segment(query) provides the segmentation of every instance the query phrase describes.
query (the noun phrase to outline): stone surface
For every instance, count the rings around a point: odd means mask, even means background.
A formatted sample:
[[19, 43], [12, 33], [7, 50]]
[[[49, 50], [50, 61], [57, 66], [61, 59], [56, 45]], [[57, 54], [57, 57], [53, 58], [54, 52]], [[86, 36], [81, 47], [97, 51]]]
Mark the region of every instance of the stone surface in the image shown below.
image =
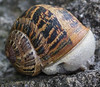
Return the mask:
[[[100, 87], [100, 0], [62, 0], [0, 0], [0, 86], [3, 87]], [[95, 64], [89, 68], [91, 69], [84, 72], [75, 73], [71, 75], [64, 75], [66, 74], [60, 75], [48, 76], [42, 73], [35, 77], [24, 76], [20, 74], [17, 72], [16, 71], [7, 59], [4, 52], [6, 40], [7, 38], [12, 25], [15, 19], [20, 15], [28, 8], [33, 5], [38, 4], [47, 4], [56, 5], [64, 8], [68, 10], [74, 15], [86, 26], [90, 28], [94, 34], [96, 41], [95, 61]]]
[[40, 75], [33, 78], [29, 77], [31, 78], [27, 77], [22, 77], [22, 75], [20, 79], [17, 79], [17, 81], [13, 80], [14, 81], [7, 81], [9, 80], [2, 82], [2, 84], [0, 86], [3, 87], [100, 87], [100, 71], [96, 70], [97, 71], [91, 70], [93, 71], [81, 72], [75, 75], [67, 75], [69, 76], [64, 75], [48, 76], [44, 75]]

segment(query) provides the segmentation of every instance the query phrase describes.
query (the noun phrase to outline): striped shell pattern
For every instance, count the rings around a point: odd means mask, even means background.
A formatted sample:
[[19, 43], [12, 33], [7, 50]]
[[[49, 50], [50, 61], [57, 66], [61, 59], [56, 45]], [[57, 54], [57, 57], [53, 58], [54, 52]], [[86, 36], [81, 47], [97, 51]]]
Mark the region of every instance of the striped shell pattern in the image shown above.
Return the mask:
[[89, 29], [88, 29], [84, 26], [68, 11], [62, 8], [52, 6], [48, 5], [36, 5], [34, 6], [33, 6], [27, 10], [15, 21], [13, 25], [5, 48], [6, 48], [6, 54], [8, 58], [16, 69], [20, 72], [24, 74], [29, 75], [35, 76], [36, 75], [40, 72], [42, 68], [46, 67], [46, 66], [54, 63], [67, 53], [73, 48], [77, 45], [87, 33]]

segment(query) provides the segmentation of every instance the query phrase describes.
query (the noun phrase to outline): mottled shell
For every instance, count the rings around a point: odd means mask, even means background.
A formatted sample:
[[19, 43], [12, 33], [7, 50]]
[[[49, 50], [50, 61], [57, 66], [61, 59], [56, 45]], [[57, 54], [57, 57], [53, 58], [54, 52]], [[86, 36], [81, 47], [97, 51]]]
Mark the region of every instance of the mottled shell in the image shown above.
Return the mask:
[[68, 11], [62, 8], [55, 7], [48, 5], [35, 5], [37, 6], [33, 6], [24, 12], [15, 22], [12, 27], [7, 43], [5, 49], [6, 47], [6, 54], [8, 58], [16, 69], [20, 72], [27, 75], [31, 75], [34, 76], [38, 74], [41, 70], [43, 68], [46, 66], [54, 63], [61, 58], [66, 54], [80, 42], [87, 33], [89, 29], [88, 29], [84, 26]]

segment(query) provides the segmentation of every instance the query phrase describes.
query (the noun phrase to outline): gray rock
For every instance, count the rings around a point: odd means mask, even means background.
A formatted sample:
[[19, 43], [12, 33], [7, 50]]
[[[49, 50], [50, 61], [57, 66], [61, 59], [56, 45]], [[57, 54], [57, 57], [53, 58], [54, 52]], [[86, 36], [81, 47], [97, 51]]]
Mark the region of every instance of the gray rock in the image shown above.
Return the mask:
[[71, 2], [75, 0], [51, 0], [54, 4], [55, 5], [62, 6], [67, 5]]
[[10, 87], [100, 87], [100, 71], [96, 71], [98, 70], [94, 71], [93, 70], [91, 71], [81, 72], [74, 75], [70, 75], [66, 76], [68, 75], [64, 75], [48, 76], [38, 76], [33, 78], [27, 77], [25, 78], [24, 76], [22, 79], [24, 78], [24, 80], [20, 80], [6, 81], [6, 83], [4, 83], [2, 82], [0, 86], [3, 87], [7, 87], [5, 86]]
[[0, 0], [0, 3], [4, 2], [2, 1], [4, 0]]
[[25, 11], [26, 9], [30, 7], [29, 1], [25, 0], [27, 1], [21, 0], [18, 2], [18, 7], [22, 10], [20, 11]]
[[[100, 61], [98, 62], [97, 62], [94, 68], [96, 69], [94, 70], [100, 70]], [[99, 59], [100, 59], [100, 58], [99, 57]]]

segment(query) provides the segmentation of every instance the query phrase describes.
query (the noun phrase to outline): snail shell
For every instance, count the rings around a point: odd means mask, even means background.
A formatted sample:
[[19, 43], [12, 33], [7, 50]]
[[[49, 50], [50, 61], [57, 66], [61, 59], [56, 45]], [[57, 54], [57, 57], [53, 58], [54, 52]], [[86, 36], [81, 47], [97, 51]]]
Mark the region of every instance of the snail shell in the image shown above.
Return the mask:
[[95, 42], [94, 37], [91, 31], [80, 23], [70, 12], [62, 8], [50, 6], [51, 5], [35, 5], [37, 6], [33, 6], [24, 12], [14, 23], [11, 30], [10, 34], [8, 38], [7, 43], [5, 48], [6, 54], [8, 58], [16, 69], [18, 71], [24, 74], [34, 76], [41, 72], [42, 71], [47, 74], [49, 75], [52, 74], [60, 73], [68, 71], [74, 71], [78, 69], [87, 62], [94, 53], [95, 47]]

